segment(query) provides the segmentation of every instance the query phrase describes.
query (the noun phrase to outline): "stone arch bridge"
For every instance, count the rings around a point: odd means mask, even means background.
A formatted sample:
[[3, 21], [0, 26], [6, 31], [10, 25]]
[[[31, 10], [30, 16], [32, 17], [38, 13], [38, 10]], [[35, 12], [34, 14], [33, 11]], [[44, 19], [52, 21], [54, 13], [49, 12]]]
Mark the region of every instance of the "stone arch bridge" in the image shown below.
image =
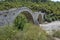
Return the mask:
[[[21, 12], [29, 12], [27, 13], [28, 15], [29, 16], [28, 19], [30, 16], [30, 20], [34, 20], [32, 21], [36, 24], [39, 24], [43, 22], [44, 18], [44, 14], [46, 14], [41, 12], [42, 11], [36, 12], [32, 12], [32, 10], [26, 7], [22, 7], [18, 8], [15, 8], [3, 11], [0, 11], [0, 26], [2, 26], [7, 24], [11, 24], [20, 13], [21, 15]], [[30, 14], [31, 15], [29, 15], [29, 14]]]

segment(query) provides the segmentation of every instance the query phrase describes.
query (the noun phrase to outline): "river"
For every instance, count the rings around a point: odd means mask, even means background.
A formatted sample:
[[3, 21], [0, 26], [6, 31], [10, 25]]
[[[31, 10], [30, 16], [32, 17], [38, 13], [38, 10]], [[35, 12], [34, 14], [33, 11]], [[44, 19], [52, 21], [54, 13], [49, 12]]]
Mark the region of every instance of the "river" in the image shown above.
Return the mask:
[[52, 30], [60, 30], [60, 21], [55, 21], [50, 23], [44, 24], [40, 24], [40, 27], [47, 31], [48, 32], [52, 32]]

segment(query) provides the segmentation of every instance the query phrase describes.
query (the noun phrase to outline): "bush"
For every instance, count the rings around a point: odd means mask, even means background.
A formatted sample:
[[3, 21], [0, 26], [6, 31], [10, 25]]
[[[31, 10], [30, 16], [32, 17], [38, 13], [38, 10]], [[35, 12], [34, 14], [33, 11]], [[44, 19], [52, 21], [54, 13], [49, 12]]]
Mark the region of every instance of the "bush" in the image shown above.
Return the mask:
[[[44, 2], [34, 3], [30, 1], [28, 2], [23, 2], [25, 1], [21, 2], [20, 0], [20, 2], [13, 0], [16, 2], [1, 2], [0, 5], [0, 10], [6, 10], [12, 8], [18, 8], [23, 6], [28, 7], [34, 11], [39, 11], [44, 12], [48, 15], [46, 16], [47, 17], [47, 18], [46, 20], [50, 22], [52, 21], [56, 21], [56, 16], [58, 21], [59, 19], [60, 21], [60, 17], [57, 16], [60, 16], [60, 10], [59, 12], [60, 8], [60, 5], [59, 7], [60, 3], [58, 2]], [[48, 14], [54, 14], [56, 14], [52, 16], [52, 18], [51, 15]], [[51, 16], [50, 17], [48, 17], [47, 16], [48, 16]]]
[[6, 27], [0, 28], [0, 40], [11, 40], [11, 39], [17, 32], [17, 31], [14, 27], [10, 26], [12, 27]]
[[52, 40], [52, 38], [46, 34], [46, 32], [40, 28], [40, 27], [35, 25], [31, 23], [26, 23], [24, 27], [24, 30], [23, 31], [19, 30], [18, 30], [14, 27], [12, 26], [8, 27], [0, 28], [0, 40]]
[[27, 23], [24, 28], [24, 30], [17, 33], [12, 40], [53, 40], [49, 37], [48, 36], [45, 31], [40, 28], [40, 27], [35, 25], [31, 23]]
[[55, 30], [53, 36], [56, 37], [60, 38], [60, 30], [56, 31]]
[[18, 16], [17, 16], [14, 22], [15, 27], [17, 27], [19, 29], [23, 30], [23, 28], [27, 21], [25, 16], [21, 14]]

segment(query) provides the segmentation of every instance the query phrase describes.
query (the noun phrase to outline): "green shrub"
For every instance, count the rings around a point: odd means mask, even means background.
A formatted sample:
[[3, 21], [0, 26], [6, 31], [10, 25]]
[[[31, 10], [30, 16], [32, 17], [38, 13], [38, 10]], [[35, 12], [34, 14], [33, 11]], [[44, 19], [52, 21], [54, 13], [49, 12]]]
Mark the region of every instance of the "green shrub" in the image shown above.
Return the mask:
[[17, 32], [17, 31], [14, 27], [10, 26], [12, 27], [6, 27], [0, 28], [0, 40], [11, 40], [11, 39]]
[[14, 36], [12, 40], [52, 40], [50, 36], [49, 38], [45, 31], [40, 28], [40, 27], [35, 25], [31, 23], [28, 23], [24, 26], [24, 30], [19, 32]]
[[21, 14], [18, 16], [17, 16], [14, 22], [15, 27], [17, 27], [19, 29], [23, 30], [23, 28], [27, 21], [25, 16]]
[[[18, 8], [23, 6], [28, 7], [34, 11], [40, 11], [44, 12], [49, 16], [51, 17], [47, 17], [46, 15], [47, 19], [46, 20], [50, 21], [51, 23], [51, 21], [60, 20], [60, 17], [59, 18], [58, 16], [60, 16], [60, 11], [59, 12], [60, 8], [60, 3], [58, 2], [44, 2], [34, 3], [30, 1], [28, 2], [21, 1], [23, 2], [20, 1], [20, 2], [13, 0], [16, 2], [1, 2], [0, 5], [0, 10], [6, 10], [12, 8]], [[52, 18], [51, 15], [48, 14], [56, 14], [54, 15], [53, 16]], [[57, 18], [56, 20], [56, 16]], [[51, 19], [52, 19], [53, 20], [51, 20]]]
[[55, 30], [53, 36], [56, 37], [60, 38], [60, 30], [56, 31]]
[[24, 27], [24, 30], [23, 31], [19, 30], [18, 31], [15, 27], [11, 26], [2, 28], [0, 28], [0, 40], [51, 40], [53, 39], [49, 36], [47, 35], [49, 34], [45, 34], [47, 33], [38, 26], [31, 23], [26, 23]]

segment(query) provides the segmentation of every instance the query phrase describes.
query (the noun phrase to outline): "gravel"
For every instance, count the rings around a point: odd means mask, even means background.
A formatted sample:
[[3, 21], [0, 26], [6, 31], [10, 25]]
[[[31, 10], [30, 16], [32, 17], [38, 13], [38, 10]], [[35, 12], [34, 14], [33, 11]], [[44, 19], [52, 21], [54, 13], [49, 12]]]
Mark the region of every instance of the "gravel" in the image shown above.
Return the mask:
[[40, 28], [41, 27], [48, 32], [52, 32], [52, 30], [60, 30], [60, 21], [55, 21], [50, 23], [44, 24], [40, 24]]

